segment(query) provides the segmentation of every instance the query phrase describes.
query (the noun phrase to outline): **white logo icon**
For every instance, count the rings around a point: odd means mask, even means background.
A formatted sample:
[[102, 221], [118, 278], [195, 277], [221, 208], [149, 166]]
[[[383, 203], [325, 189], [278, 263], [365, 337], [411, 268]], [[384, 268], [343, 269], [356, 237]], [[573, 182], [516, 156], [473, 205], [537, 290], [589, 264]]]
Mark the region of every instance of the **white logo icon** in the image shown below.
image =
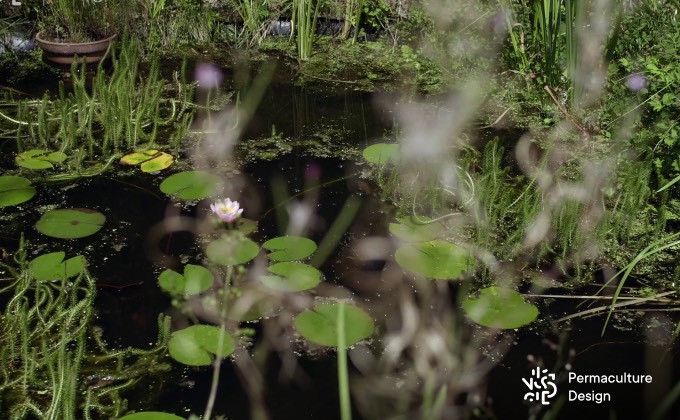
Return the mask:
[[524, 396], [524, 400], [533, 402], [538, 401], [543, 405], [549, 405], [550, 403], [549, 399], [555, 396], [557, 391], [557, 388], [554, 382], [555, 380], [555, 373], [548, 373], [547, 369], [542, 370], [538, 367], [531, 370], [533, 371], [529, 380], [522, 378], [522, 380], [528, 388], [530, 392], [527, 392]]

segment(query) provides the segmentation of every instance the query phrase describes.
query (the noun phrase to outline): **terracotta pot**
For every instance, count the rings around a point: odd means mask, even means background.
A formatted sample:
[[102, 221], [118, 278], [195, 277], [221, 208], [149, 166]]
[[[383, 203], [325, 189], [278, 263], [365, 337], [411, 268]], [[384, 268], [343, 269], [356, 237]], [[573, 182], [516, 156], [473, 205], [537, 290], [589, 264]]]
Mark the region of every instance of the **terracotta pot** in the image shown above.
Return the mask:
[[78, 56], [78, 62], [81, 63], [86, 59], [88, 64], [96, 63], [102, 60], [106, 55], [111, 42], [117, 38], [117, 33], [105, 39], [92, 42], [82, 43], [65, 43], [49, 41], [42, 39], [43, 31], [36, 33], [35, 40], [39, 47], [43, 50], [45, 58], [49, 61], [56, 64], [69, 65], [73, 62], [75, 54]]

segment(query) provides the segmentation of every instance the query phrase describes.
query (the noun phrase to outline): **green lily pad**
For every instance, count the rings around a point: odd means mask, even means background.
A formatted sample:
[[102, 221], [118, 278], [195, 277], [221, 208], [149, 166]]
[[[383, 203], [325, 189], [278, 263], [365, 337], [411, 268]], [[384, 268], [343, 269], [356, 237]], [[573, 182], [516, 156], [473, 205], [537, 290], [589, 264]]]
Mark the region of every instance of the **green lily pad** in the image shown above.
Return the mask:
[[[294, 323], [295, 328], [303, 337], [312, 342], [326, 346], [332, 346], [336, 347], [338, 345], [337, 336], [337, 322], [338, 318], [339, 304], [334, 303], [332, 304], [321, 304], [317, 306], [312, 310], [307, 310], [301, 313], [295, 318]], [[374, 321], [364, 310], [352, 305], [344, 304], [344, 320], [346, 343], [348, 347], [353, 345], [362, 340], [371, 336], [374, 330]]]
[[399, 159], [399, 144], [378, 143], [367, 147], [363, 151], [364, 158], [369, 162], [379, 166], [384, 166], [390, 163], [396, 163]]
[[150, 150], [134, 152], [124, 156], [121, 158], [120, 163], [124, 165], [141, 165], [140, 167], [143, 172], [156, 172], [168, 168], [174, 162], [174, 158], [170, 155], [164, 152], [160, 152], [157, 150], [152, 149]]
[[435, 279], [458, 279], [474, 263], [474, 259], [467, 250], [457, 245], [441, 240], [434, 240], [434, 241], [415, 243], [409, 243], [402, 246], [395, 252], [395, 258], [398, 264], [403, 268], [415, 274]]
[[29, 263], [29, 267], [35, 279], [39, 281], [64, 280], [68, 278], [73, 277], [79, 274], [86, 264], [86, 259], [82, 256], [76, 256], [64, 261], [65, 252], [54, 252], [41, 255], [35, 258]]
[[49, 211], [41, 216], [35, 226], [38, 231], [48, 236], [65, 239], [71, 239], [85, 237], [94, 234], [100, 230], [105, 222], [106, 218], [103, 214], [93, 210], [80, 208], [74, 209], [61, 209]]
[[481, 290], [477, 298], [470, 297], [464, 300], [462, 306], [467, 316], [475, 322], [484, 326], [501, 329], [514, 329], [530, 323], [536, 319], [538, 315], [538, 308], [534, 305], [526, 302], [522, 296], [514, 290], [492, 286]]
[[307, 238], [295, 236], [285, 236], [283, 237], [277, 237], [267, 241], [261, 246], [269, 251], [273, 251], [267, 255], [271, 260], [278, 261], [293, 261], [303, 259], [311, 255], [316, 251], [317, 247], [315, 242]]
[[266, 275], [259, 277], [263, 284], [273, 289], [290, 292], [296, 292], [310, 289], [316, 287], [321, 281], [321, 272], [310, 265], [298, 262], [281, 262], [269, 266], [268, 270], [277, 275]]
[[123, 416], [118, 420], [185, 420], [184, 418], [176, 415], [162, 412], [157, 412], [140, 412], [127, 415]]
[[429, 241], [438, 238], [443, 228], [442, 225], [436, 222], [430, 224], [431, 218], [420, 216], [415, 217], [411, 216], [396, 219], [400, 223], [390, 223], [389, 229], [392, 234], [406, 241], [415, 242], [420, 242]]
[[30, 200], [36, 193], [35, 187], [31, 185], [31, 181], [23, 177], [15, 176], [0, 176], [0, 207], [5, 207], [17, 205]]
[[240, 232], [245, 235], [249, 234], [256, 231], [258, 226], [256, 221], [246, 218], [240, 217], [234, 224], [236, 230]]
[[259, 247], [256, 243], [249, 239], [238, 235], [227, 235], [210, 243], [206, 249], [206, 254], [210, 260], [217, 264], [228, 266], [243, 264], [255, 258], [259, 252]]
[[53, 168], [53, 163], [59, 163], [64, 161], [67, 156], [62, 152], [51, 152], [47, 150], [37, 149], [32, 149], [18, 154], [15, 160], [18, 165], [25, 168], [37, 170]]
[[125, 165], [133, 166], [138, 165], [151, 159], [160, 152], [154, 149], [142, 151], [136, 151], [123, 156], [119, 162], [120, 164]]
[[190, 200], [202, 199], [213, 195], [219, 190], [222, 185], [221, 179], [216, 175], [200, 171], [187, 171], [175, 174], [168, 177], [160, 184], [160, 188], [163, 193], [174, 196], [181, 199]]
[[187, 328], [172, 333], [168, 345], [170, 356], [178, 362], [191, 366], [203, 366], [211, 364], [213, 355], [217, 357], [227, 357], [235, 351], [235, 340], [228, 332], [223, 330], [223, 339], [222, 346], [218, 348], [220, 329], [219, 327], [204, 325], [194, 325]]
[[200, 293], [210, 288], [214, 281], [214, 276], [211, 271], [200, 265], [195, 265], [189, 264], [185, 266], [184, 275], [178, 273], [170, 269], [164, 270], [160, 275], [158, 280], [161, 288], [170, 294], [186, 294], [190, 295]]

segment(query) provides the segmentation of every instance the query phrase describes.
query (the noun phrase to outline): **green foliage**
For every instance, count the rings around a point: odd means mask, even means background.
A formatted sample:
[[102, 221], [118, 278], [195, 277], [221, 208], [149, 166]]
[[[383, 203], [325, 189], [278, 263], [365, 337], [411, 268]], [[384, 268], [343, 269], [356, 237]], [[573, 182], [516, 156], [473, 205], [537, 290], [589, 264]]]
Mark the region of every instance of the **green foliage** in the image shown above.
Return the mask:
[[467, 250], [458, 245], [448, 242], [440, 240], [433, 240], [433, 241], [414, 243], [407, 243], [398, 248], [395, 254], [395, 259], [400, 266], [414, 274], [433, 279], [458, 279], [466, 272], [470, 272], [474, 264], [474, 259]]
[[243, 264], [255, 258], [259, 252], [260, 248], [255, 242], [238, 234], [228, 235], [211, 242], [206, 249], [206, 255], [211, 261], [217, 264], [227, 266], [233, 266]]
[[262, 244], [262, 248], [272, 251], [268, 255], [269, 258], [274, 261], [289, 261], [300, 260], [308, 257], [316, 251], [317, 247], [315, 242], [307, 238], [294, 236], [285, 236], [271, 239]]
[[478, 324], [488, 327], [503, 329], [512, 329], [521, 327], [534, 321], [538, 315], [538, 308], [530, 303], [527, 303], [519, 293], [511, 289], [503, 288], [493, 286], [481, 290], [478, 297], [470, 297], [464, 300], [462, 304], [464, 310], [467, 316]]
[[25, 178], [17, 176], [0, 176], [0, 208], [5, 207], [18, 205], [31, 199], [36, 193], [35, 186], [31, 185], [31, 181]]
[[398, 144], [379, 143], [366, 147], [362, 153], [365, 159], [370, 163], [380, 166], [384, 166], [389, 164], [398, 162], [400, 150]]
[[38, 10], [41, 14], [41, 26], [48, 36], [60, 42], [89, 42], [109, 37], [115, 33], [124, 30], [131, 21], [135, 18], [137, 2], [133, 0], [53, 0], [44, 4]]
[[312, 266], [298, 262], [279, 262], [269, 266], [267, 270], [275, 275], [269, 275], [261, 276], [260, 281], [268, 287], [276, 290], [290, 292], [296, 292], [311, 289], [317, 286], [321, 281], [322, 273]]
[[[46, 93], [40, 101], [22, 100], [16, 102], [16, 116], [12, 119], [17, 125], [17, 139], [21, 148], [51, 149], [70, 154], [77, 150], [72, 160], [63, 164], [78, 171], [84, 158], [107, 157], [124, 149], [133, 149], [143, 142], [152, 144], [157, 141], [160, 130], [168, 130], [171, 145], [177, 148], [190, 123], [193, 112], [192, 98], [194, 86], [183, 84], [175, 73], [175, 89], [166, 88], [166, 81], [160, 77], [160, 63], [158, 57], [153, 58], [148, 74], [142, 75], [140, 71], [141, 53], [139, 45], [126, 37], [123, 41], [121, 53], [113, 55], [113, 70], [109, 76], [100, 63], [90, 87], [84, 65], [80, 69], [75, 63], [71, 69], [73, 92], [66, 94], [65, 86], [61, 82], [57, 100]], [[174, 96], [166, 97], [171, 92]]]
[[[127, 402], [120, 396], [141, 378], [167, 370], [167, 364], [161, 363], [159, 357], [164, 353], [170, 326], [169, 319], [159, 318], [159, 336], [157, 345], [149, 350], [128, 349], [111, 351], [102, 340], [99, 333], [91, 329], [94, 318], [95, 281], [86, 270], [84, 258], [76, 257], [61, 263], [63, 252], [42, 255], [29, 263], [26, 260], [25, 245], [22, 240], [20, 249], [15, 256], [19, 270], [3, 265], [16, 275], [1, 290], [4, 304], [0, 316], [0, 409], [7, 418], [34, 418], [71, 420], [96, 417], [120, 417], [126, 408]], [[103, 378], [103, 384], [90, 386], [89, 379]], [[39, 277], [52, 280], [58, 270], [59, 281], [35, 281]], [[69, 262], [82, 259], [69, 269]], [[62, 278], [60, 266], [64, 266]]]
[[129, 165], [133, 166], [140, 165], [140, 169], [144, 172], [155, 172], [166, 169], [174, 163], [174, 158], [168, 154], [151, 148], [150, 150], [134, 152], [126, 155], [121, 158], [120, 163], [124, 165]]
[[160, 185], [160, 190], [164, 193], [180, 199], [191, 200], [203, 199], [215, 194], [222, 185], [221, 177], [202, 171], [187, 171], [174, 174], [166, 178]]
[[67, 157], [63, 152], [51, 152], [47, 150], [34, 149], [19, 153], [15, 159], [17, 165], [25, 168], [37, 170], [42, 169], [50, 169], [54, 167], [53, 163], [62, 163]]
[[93, 210], [79, 208], [81, 209], [63, 209], [51, 210], [43, 214], [34, 227], [42, 234], [55, 238], [72, 239], [86, 237], [98, 232], [104, 225], [106, 218], [103, 214]]
[[213, 357], [226, 357], [233, 353], [236, 345], [234, 339], [228, 332], [221, 328], [213, 326], [203, 325], [194, 325], [184, 329], [173, 332], [168, 343], [168, 349], [171, 357], [181, 363], [191, 366], [204, 366], [209, 365], [213, 362]]
[[308, 60], [311, 55], [313, 42], [315, 37], [316, 29], [316, 24], [320, 5], [323, 0], [293, 0], [292, 24], [294, 32], [290, 35], [295, 35], [296, 39], [298, 58], [303, 61]]
[[295, 328], [304, 338], [320, 345], [337, 347], [339, 345], [338, 338], [338, 313], [344, 309], [344, 330], [345, 346], [349, 347], [364, 339], [368, 338], [374, 332], [374, 323], [372, 318], [364, 311], [358, 307], [346, 304], [334, 303], [336, 304], [321, 304], [310, 310], [306, 310], [297, 316], [294, 321]]
[[430, 218], [413, 215], [414, 216], [398, 218], [397, 221], [400, 223], [389, 223], [389, 232], [403, 240], [413, 242], [423, 242], [436, 239], [441, 235], [444, 228], [439, 222], [432, 222]]
[[41, 255], [33, 259], [29, 264], [29, 268], [33, 277], [39, 281], [66, 280], [80, 274], [86, 266], [86, 261], [84, 257], [79, 255], [64, 261], [65, 252], [54, 252]]
[[214, 284], [214, 276], [211, 271], [202, 266], [190, 264], [186, 264], [184, 273], [180, 274], [170, 269], [164, 270], [159, 276], [158, 281], [161, 288], [166, 292], [173, 295], [180, 295], [184, 294], [191, 295], [200, 293], [209, 289]]

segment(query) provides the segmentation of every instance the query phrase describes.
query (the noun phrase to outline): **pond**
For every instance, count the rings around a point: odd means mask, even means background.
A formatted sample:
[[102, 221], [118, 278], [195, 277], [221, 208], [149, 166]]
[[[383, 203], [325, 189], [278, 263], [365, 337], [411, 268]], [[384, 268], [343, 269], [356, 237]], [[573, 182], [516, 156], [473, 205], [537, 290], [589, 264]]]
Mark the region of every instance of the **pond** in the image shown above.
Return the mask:
[[[463, 222], [422, 218], [410, 210], [444, 207], [442, 193], [417, 185], [418, 174], [405, 180], [415, 184], [416, 194], [394, 177], [400, 153], [394, 139], [402, 134], [394, 111], [385, 104], [397, 97], [360, 93], [344, 87], [294, 86], [290, 67], [280, 63], [262, 91], [256, 108], [247, 116], [247, 92], [240, 74], [210, 66], [226, 76], [220, 88], [198, 91], [193, 99], [210, 104], [199, 108], [182, 147], [158, 147], [174, 157], [171, 167], [147, 172], [117, 164], [125, 150], [117, 151], [113, 169], [80, 172], [67, 180], [45, 177], [36, 170], [16, 169], [17, 143], [2, 140], [2, 173], [25, 176], [36, 185], [33, 199], [2, 208], [3, 283], [10, 279], [11, 254], [23, 252], [34, 274], [23, 274], [51, 289], [55, 300], [66, 291], [56, 284], [83, 281], [80, 269], [62, 279], [39, 278], [38, 256], [62, 251], [66, 258], [84, 256], [93, 290], [72, 295], [72, 302], [92, 296], [93, 312], [82, 350], [86, 355], [70, 386], [105, 405], [125, 407], [106, 390], [118, 389], [128, 405], [119, 412], [92, 409], [92, 419], [134, 411], [158, 411], [186, 417], [211, 407], [212, 415], [225, 418], [320, 419], [341, 418], [343, 384], [338, 364], [344, 362], [351, 390], [353, 418], [435, 418], [430, 409], [441, 408], [438, 418], [574, 418], [586, 410], [591, 418], [646, 418], [680, 378], [673, 332], [676, 321], [663, 295], [631, 293], [634, 280], [629, 279], [620, 300], [634, 303], [635, 311], [616, 313], [602, 335], [614, 285], [597, 301], [598, 289], [617, 271], [602, 265], [590, 269], [591, 281], [568, 284], [568, 274], [546, 259], [519, 267], [501, 254], [488, 271], [480, 267], [484, 255], [461, 245], [476, 234]], [[503, 179], [521, 177], [522, 169], [514, 157], [521, 130], [476, 130], [480, 141], [468, 148], [459, 165], [469, 165], [470, 182], [481, 187], [489, 164], [503, 163]], [[622, 384], [578, 384], [570, 375], [651, 375], [653, 387], [637, 382]], [[549, 388], [552, 405], [527, 402], [528, 382], [536, 365], [558, 374], [535, 389], [538, 395]], [[499, 281], [501, 288], [490, 285], [489, 276], [515, 271], [527, 276], [541, 275], [543, 286], [519, 285], [519, 293]], [[180, 334], [190, 326], [224, 325], [228, 330], [214, 342], [201, 337], [178, 346]], [[194, 170], [218, 173], [215, 185], [202, 186], [205, 177], [192, 177], [173, 190], [164, 180]], [[209, 206], [226, 197], [239, 201], [243, 212], [227, 220]], [[58, 209], [88, 209], [53, 229], [44, 216]], [[209, 283], [189, 285], [189, 267], [209, 267]], [[413, 100], [426, 120], [441, 117], [440, 108]], [[324, 321], [310, 331], [301, 326], [303, 314], [322, 314]], [[22, 366], [18, 359], [5, 356], [3, 374]], [[68, 236], [75, 227], [94, 227], [91, 235]], [[170, 81], [176, 66], [168, 62], [160, 73]], [[12, 290], [3, 289], [3, 311], [12, 303]], [[219, 350], [229, 340], [234, 345], [220, 364]], [[62, 339], [65, 352], [72, 356], [78, 344]], [[228, 311], [243, 301], [249, 302], [239, 317]], [[193, 188], [206, 188], [208, 193], [181, 197]], [[182, 124], [176, 120], [171, 128], [159, 128], [160, 138]], [[8, 405], [22, 398], [6, 388]], [[40, 291], [27, 291], [21, 299], [39, 299]], [[346, 361], [340, 340], [351, 340]], [[160, 152], [154, 148], [141, 162], [157, 158]], [[37, 399], [42, 390], [30, 389], [23, 394]], [[60, 86], [46, 81], [54, 99]], [[241, 105], [246, 111], [242, 120], [233, 120]], [[105, 222], [80, 218], [102, 214]], [[77, 407], [84, 405], [82, 395], [72, 397]], [[278, 246], [266, 241], [287, 236]], [[258, 289], [269, 280], [270, 292]], [[29, 341], [37, 353], [41, 344]], [[558, 248], [548, 254], [557, 260]], [[75, 289], [90, 290], [80, 282]]]

